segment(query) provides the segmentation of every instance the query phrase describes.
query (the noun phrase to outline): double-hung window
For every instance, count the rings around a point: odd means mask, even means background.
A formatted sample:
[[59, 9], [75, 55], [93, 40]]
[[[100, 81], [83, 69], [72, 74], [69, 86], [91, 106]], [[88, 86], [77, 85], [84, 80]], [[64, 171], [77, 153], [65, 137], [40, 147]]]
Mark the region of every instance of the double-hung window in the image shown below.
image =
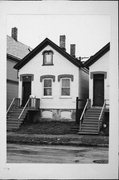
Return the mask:
[[45, 80], [44, 78], [43, 89], [43, 95], [46, 96], [52, 96], [52, 79], [48, 78], [46, 78]]
[[47, 51], [44, 51], [43, 54], [43, 65], [53, 65], [53, 51], [51, 50]]
[[70, 92], [71, 94], [70, 89], [70, 79], [68, 78], [62, 78], [61, 81], [61, 96], [70, 96]]

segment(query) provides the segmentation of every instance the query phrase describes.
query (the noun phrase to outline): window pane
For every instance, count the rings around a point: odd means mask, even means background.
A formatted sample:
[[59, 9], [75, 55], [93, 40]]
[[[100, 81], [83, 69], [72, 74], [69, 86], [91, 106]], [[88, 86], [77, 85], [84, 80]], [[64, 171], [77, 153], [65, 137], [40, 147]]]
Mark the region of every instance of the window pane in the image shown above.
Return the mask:
[[69, 96], [70, 94], [70, 88], [62, 88], [62, 90], [61, 95], [65, 96]]
[[52, 58], [51, 54], [45, 54], [45, 64], [52, 64]]
[[44, 88], [44, 96], [51, 96], [52, 94], [52, 89], [50, 88]]
[[51, 87], [52, 86], [52, 82], [51, 79], [45, 79], [44, 82], [44, 87]]
[[62, 79], [62, 87], [70, 87], [70, 80], [68, 79]]

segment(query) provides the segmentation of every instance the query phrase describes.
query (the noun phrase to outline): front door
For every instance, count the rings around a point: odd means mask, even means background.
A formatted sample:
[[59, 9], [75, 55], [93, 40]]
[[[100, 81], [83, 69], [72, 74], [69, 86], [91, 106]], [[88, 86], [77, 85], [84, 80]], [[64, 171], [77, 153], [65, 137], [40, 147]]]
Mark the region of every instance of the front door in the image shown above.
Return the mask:
[[25, 81], [27, 82], [23, 82], [22, 87], [23, 91], [21, 92], [23, 92], [22, 99], [22, 106], [24, 106], [29, 98], [29, 97], [31, 94], [31, 81], [29, 82]]
[[96, 106], [103, 106], [104, 100], [104, 74], [95, 74], [93, 77], [93, 105]]

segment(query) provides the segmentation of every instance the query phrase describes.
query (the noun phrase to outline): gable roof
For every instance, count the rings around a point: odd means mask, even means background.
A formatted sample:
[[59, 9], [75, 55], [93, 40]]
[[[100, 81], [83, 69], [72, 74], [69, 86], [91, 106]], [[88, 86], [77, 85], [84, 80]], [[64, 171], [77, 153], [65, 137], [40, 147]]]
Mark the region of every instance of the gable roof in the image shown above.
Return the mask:
[[87, 60], [84, 64], [85, 67], [89, 67], [90, 66], [94, 63], [105, 54], [110, 50], [110, 42], [108, 43], [101, 49]]
[[20, 42], [15, 40], [11, 37], [7, 35], [7, 57], [9, 57], [15, 60], [16, 58], [16, 61], [19, 61], [27, 55], [30, 51], [31, 50], [33, 49], [31, 47], [24, 44]]
[[44, 40], [35, 48], [27, 55], [19, 62], [14, 66], [14, 68], [19, 70], [20, 69], [26, 64], [35, 56], [48, 45], [49, 45], [53, 48], [58, 52], [72, 63], [78, 67], [83, 67], [82, 63], [80, 62], [81, 61], [73, 57], [65, 51], [63, 50], [53, 42], [49, 39], [47, 38]]

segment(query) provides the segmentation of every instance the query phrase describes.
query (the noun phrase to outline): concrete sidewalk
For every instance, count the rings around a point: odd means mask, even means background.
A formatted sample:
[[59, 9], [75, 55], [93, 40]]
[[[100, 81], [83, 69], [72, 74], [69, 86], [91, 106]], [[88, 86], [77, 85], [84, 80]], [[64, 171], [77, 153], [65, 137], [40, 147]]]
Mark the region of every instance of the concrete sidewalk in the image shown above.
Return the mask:
[[92, 135], [83, 135], [73, 134], [59, 135], [55, 135], [37, 134], [19, 134], [15, 132], [8, 132], [7, 135], [7, 142], [10, 143], [25, 144], [42, 145], [63, 145], [80, 146], [91, 146], [104, 147], [108, 147], [109, 143], [109, 138], [108, 136]]

